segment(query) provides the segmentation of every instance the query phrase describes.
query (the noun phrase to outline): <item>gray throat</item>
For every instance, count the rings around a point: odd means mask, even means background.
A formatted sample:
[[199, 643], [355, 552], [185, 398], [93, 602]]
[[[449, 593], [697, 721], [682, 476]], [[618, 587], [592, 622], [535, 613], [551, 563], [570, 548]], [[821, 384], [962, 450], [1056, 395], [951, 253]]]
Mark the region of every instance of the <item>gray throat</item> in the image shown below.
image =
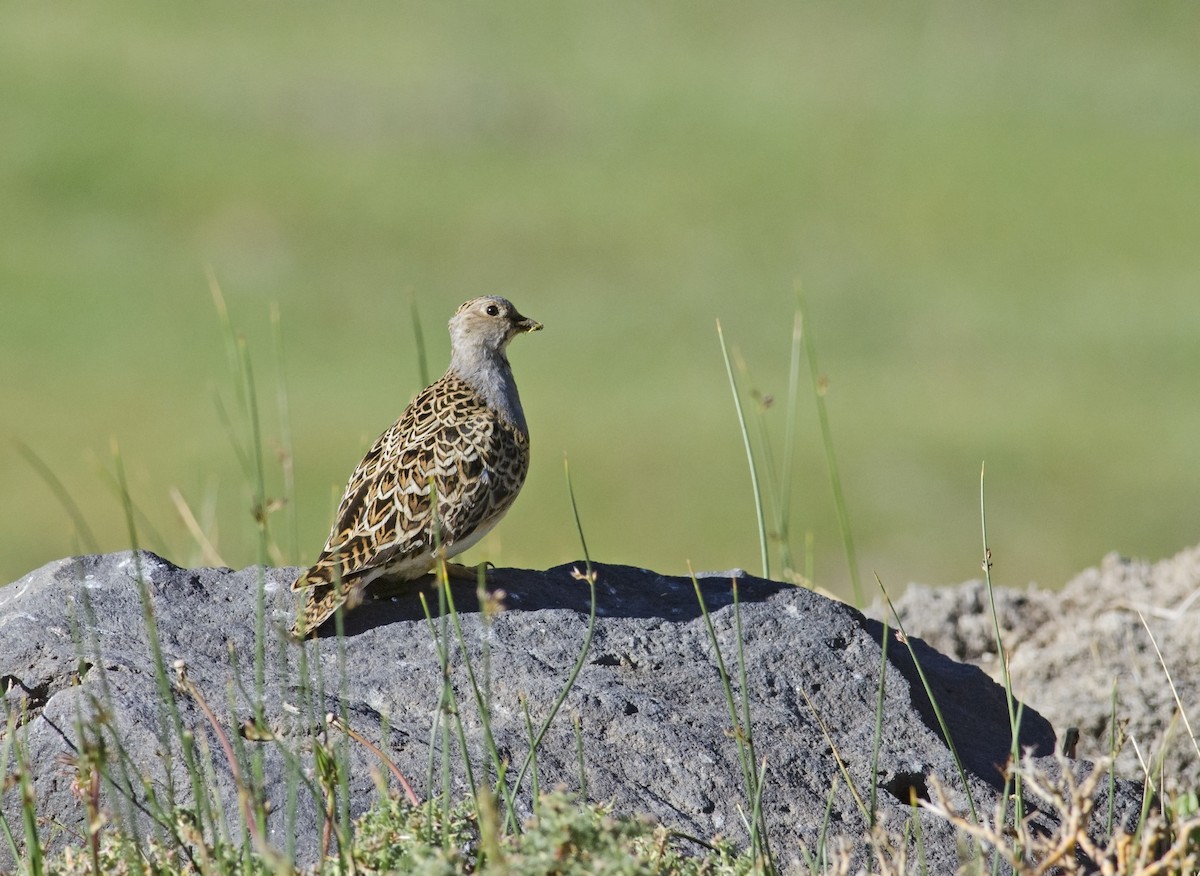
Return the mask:
[[481, 395], [489, 406], [521, 433], [528, 437], [527, 423], [509, 362], [503, 352], [491, 352], [476, 350], [465, 352], [457, 350], [453, 352], [448, 372], [456, 375]]

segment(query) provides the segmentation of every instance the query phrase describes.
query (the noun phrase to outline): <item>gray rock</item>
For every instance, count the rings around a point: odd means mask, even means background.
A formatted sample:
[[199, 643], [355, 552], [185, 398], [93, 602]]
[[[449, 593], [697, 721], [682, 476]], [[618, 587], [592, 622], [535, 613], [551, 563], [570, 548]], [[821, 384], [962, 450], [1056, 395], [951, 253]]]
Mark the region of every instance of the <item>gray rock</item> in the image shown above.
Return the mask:
[[[57, 848], [83, 832], [84, 807], [72, 791], [69, 761], [84, 736], [104, 733], [110, 764], [127, 752], [127, 771], [110, 767], [103, 800], [116, 817], [147, 825], [156, 800], [196, 804], [171, 716], [162, 708], [138, 584], [139, 573], [150, 596], [164, 666], [183, 660], [189, 678], [232, 742], [245, 748], [240, 774], [250, 777], [249, 758], [261, 757], [262, 795], [272, 804], [266, 827], [270, 842], [310, 866], [318, 855], [321, 820], [312, 777], [314, 742], [326, 712], [343, 714], [354, 729], [384, 748], [424, 799], [431, 762], [441, 765], [441, 733], [432, 733], [443, 688], [438, 639], [450, 632], [451, 678], [476, 779], [488, 774], [482, 726], [466, 670], [468, 659], [490, 690], [491, 727], [512, 783], [529, 749], [524, 708], [537, 727], [547, 715], [584, 646], [589, 588], [572, 574], [582, 563], [541, 572], [500, 568], [489, 573], [489, 588], [503, 590], [507, 610], [488, 619], [479, 609], [472, 583], [452, 586], [467, 653], [440, 618], [428, 624], [415, 586], [390, 599], [370, 602], [346, 616], [344, 639], [328, 635], [301, 648], [282, 634], [295, 612], [288, 586], [297, 569], [181, 569], [149, 553], [125, 553], [57, 561], [0, 590], [0, 686], [10, 711], [24, 701], [20, 738], [29, 754], [43, 838]], [[716, 659], [691, 581], [624, 566], [597, 565], [595, 634], [580, 674], [538, 750], [537, 769], [541, 787], [585, 788], [588, 799], [614, 802], [618, 813], [644, 813], [694, 837], [748, 841], [743, 818], [749, 803]], [[822, 831], [863, 848], [867, 824], [838, 767], [839, 757], [864, 801], [869, 793], [884, 628], [852, 608], [812, 592], [734, 572], [699, 579], [726, 666], [740, 691], [737, 638], [731, 581], [737, 581], [754, 747], [767, 772], [763, 804], [772, 850], [784, 864], [819, 846]], [[884, 682], [884, 718], [878, 758], [878, 812], [896, 829], [919, 817], [930, 872], [953, 872], [960, 854], [950, 826], [908, 802], [936, 777], [965, 810], [964, 788], [906, 647], [889, 635]], [[1010, 745], [1005, 693], [977, 667], [956, 662], [913, 638], [912, 644], [951, 731], [977, 808], [992, 812]], [[179, 722], [200, 741], [208, 771], [202, 791], [219, 802], [236, 838], [241, 831], [234, 771], [197, 699], [176, 689]], [[350, 809], [356, 817], [376, 800], [378, 759], [361, 744], [348, 744]], [[276, 740], [253, 742], [237, 732], [255, 714], [255, 620], [260, 594], [266, 617], [261, 708]], [[1041, 757], [1053, 751], [1056, 736], [1046, 719], [1026, 708], [1020, 743]], [[448, 753], [458, 791], [465, 793], [464, 757], [454, 741]], [[0, 802], [9, 825], [19, 826], [19, 795], [10, 790]], [[529, 776], [514, 793], [522, 812], [530, 805]], [[580, 771], [574, 720], [583, 742], [584, 776]], [[0, 845], [0, 870], [13, 865]]]
[[[1185, 707], [1193, 730], [1200, 734], [1200, 651], [1196, 631], [1200, 616], [1200, 545], [1155, 563], [1108, 554], [1099, 566], [1082, 572], [1057, 592], [1034, 588], [1024, 591], [994, 589], [1014, 692], [1062, 731], [1074, 726], [1080, 731], [1079, 756], [1097, 758], [1109, 755], [1113, 692], [1117, 695], [1116, 716], [1148, 762], [1162, 758], [1162, 773], [1169, 794], [1200, 788], [1200, 757], [1177, 708], [1171, 682]], [[1001, 676], [987, 594], [982, 582], [976, 581], [949, 588], [912, 587], [895, 603], [907, 630], [957, 659], [977, 664], [998, 681]], [[1117, 760], [1117, 774], [1141, 780], [1145, 769], [1132, 743], [1126, 742]]]

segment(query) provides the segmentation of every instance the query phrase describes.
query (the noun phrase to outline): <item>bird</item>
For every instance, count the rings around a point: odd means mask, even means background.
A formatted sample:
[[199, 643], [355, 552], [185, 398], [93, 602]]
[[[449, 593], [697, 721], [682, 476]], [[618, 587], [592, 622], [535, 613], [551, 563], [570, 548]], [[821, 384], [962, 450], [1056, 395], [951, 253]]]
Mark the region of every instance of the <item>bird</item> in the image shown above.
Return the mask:
[[400, 582], [418, 579], [439, 563], [465, 551], [484, 537], [509, 510], [525, 481], [529, 466], [529, 431], [507, 353], [508, 344], [517, 335], [542, 330], [542, 324], [521, 314], [511, 302], [500, 296], [483, 296], [464, 302], [448, 322], [452, 354], [445, 374], [418, 394], [391, 427], [381, 434], [351, 474], [325, 545], [314, 564], [296, 578], [291, 589], [304, 593], [304, 603], [290, 631], [296, 640], [313, 633], [342, 606], [348, 611], [362, 602], [368, 584], [382, 577]]

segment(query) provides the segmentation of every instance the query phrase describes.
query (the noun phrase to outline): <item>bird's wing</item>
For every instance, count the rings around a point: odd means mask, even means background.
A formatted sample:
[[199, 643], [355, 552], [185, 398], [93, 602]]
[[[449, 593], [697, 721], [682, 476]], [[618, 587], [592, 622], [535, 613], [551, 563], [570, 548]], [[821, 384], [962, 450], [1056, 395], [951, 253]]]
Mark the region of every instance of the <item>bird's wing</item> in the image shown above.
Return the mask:
[[325, 549], [311, 568], [296, 579], [291, 589], [308, 591], [304, 622], [296, 627], [311, 630], [333, 614], [339, 605], [361, 599], [363, 585], [358, 582], [367, 574], [433, 551], [435, 523], [430, 483], [437, 494], [436, 541], [446, 546], [462, 539], [501, 516], [513, 502], [528, 469], [528, 437], [496, 417], [472, 388], [450, 374], [420, 394], [396, 423], [375, 442], [350, 479]]
[[447, 544], [460, 540], [508, 509], [522, 485], [528, 468], [528, 437], [496, 418], [475, 390], [450, 374], [420, 394], [396, 423], [379, 437], [350, 478], [325, 548], [312, 567], [292, 585], [297, 590], [341, 581], [352, 581], [365, 573], [425, 553], [434, 547], [434, 520], [430, 487], [431, 480], [438, 497], [438, 542]]
[[419, 549], [419, 535], [428, 528], [431, 519], [428, 484], [429, 474], [435, 474], [438, 464], [436, 449], [441, 425], [430, 413], [435, 410], [438, 384], [434, 384], [419, 394], [396, 422], [377, 439], [353, 472], [340, 502], [330, 534], [323, 550], [312, 567], [292, 584], [294, 590], [331, 584], [338, 580], [349, 581], [378, 566], [381, 558], [402, 555], [410, 549]]
[[304, 610], [291, 629], [299, 637], [317, 628], [343, 604], [353, 607], [363, 597], [363, 575], [390, 559], [411, 552], [420, 553], [419, 544], [431, 518], [427, 476], [436, 466], [435, 446], [438, 423], [430, 415], [439, 385], [433, 384], [417, 396], [398, 420], [376, 440], [350, 477], [325, 546], [315, 563], [292, 583], [293, 591], [306, 591]]

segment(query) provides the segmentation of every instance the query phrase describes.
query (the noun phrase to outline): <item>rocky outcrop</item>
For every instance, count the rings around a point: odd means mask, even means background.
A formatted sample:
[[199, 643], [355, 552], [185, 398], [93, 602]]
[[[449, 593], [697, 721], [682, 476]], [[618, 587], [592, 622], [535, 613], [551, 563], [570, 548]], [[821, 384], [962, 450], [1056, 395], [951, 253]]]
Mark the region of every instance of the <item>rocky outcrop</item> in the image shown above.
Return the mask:
[[[195, 805], [173, 715], [165, 709], [146, 619], [151, 616], [168, 682], [183, 665], [193, 692], [172, 688], [179, 724], [199, 742], [207, 772], [202, 790], [239, 825], [235, 763], [261, 757], [262, 793], [270, 803], [268, 840], [308, 865], [318, 856], [321, 816], [314, 796], [313, 751], [327, 712], [343, 716], [355, 731], [383, 748], [424, 797], [431, 763], [442, 764], [442, 733], [433, 732], [443, 691], [442, 646], [450, 651], [449, 677], [465, 729], [466, 755], [450, 733], [453, 780], [465, 794], [464, 756], [474, 765], [476, 780], [486, 774], [485, 739], [467, 670], [468, 662], [487, 691], [494, 741], [514, 780], [529, 750], [526, 710], [535, 727], [545, 719], [584, 647], [590, 601], [582, 563], [543, 571], [492, 569], [487, 584], [506, 610], [481, 612], [473, 583], [452, 585], [463, 640], [441, 617], [428, 622], [416, 584], [389, 599], [369, 602], [346, 617], [344, 638], [329, 635], [299, 646], [282, 632], [294, 616], [289, 569], [181, 569], [148, 552], [59, 560], [0, 590], [0, 686], [30, 760], [43, 835], [59, 846], [83, 831], [84, 808], [72, 785], [71, 762], [83, 737], [104, 736], [110, 764], [103, 801], [116, 818], [142, 820], [172, 795], [181, 806]], [[930, 872], [953, 872], [960, 854], [950, 825], [909, 805], [936, 778], [963, 809], [967, 789], [981, 811], [993, 811], [1011, 742], [1005, 692], [982, 671], [910, 639], [965, 768], [965, 788], [905, 644], [885, 632], [882, 624], [814, 592], [733, 572], [703, 576], [698, 581], [740, 706], [739, 621], [754, 750], [766, 773], [762, 804], [772, 851], [784, 863], [817, 846], [822, 832], [860, 844], [868, 825], [837, 760], [865, 801], [877, 763], [878, 811], [893, 827], [918, 817]], [[622, 566], [596, 565], [596, 630], [576, 681], [538, 750], [537, 771], [542, 788], [565, 784], [624, 813], [644, 813], [699, 839], [722, 835], [743, 844], [749, 800], [713, 645], [692, 581]], [[357, 816], [377, 797], [378, 757], [356, 741], [349, 744], [350, 813]], [[1053, 752], [1056, 734], [1047, 719], [1026, 707], [1020, 742], [1038, 756]], [[231, 764], [204, 708], [243, 750]], [[3, 813], [11, 825], [20, 824], [17, 793], [2, 797]], [[257, 700], [270, 732], [238, 733], [255, 716]], [[877, 760], [873, 754], [881, 670], [884, 706]], [[256, 623], [261, 605], [264, 631], [256, 678]], [[530, 775], [514, 793], [520, 808], [530, 801]], [[426, 598], [437, 615], [436, 592]]]
[[[1060, 732], [1071, 726], [1080, 729], [1079, 755], [1094, 758], [1109, 755], [1114, 695], [1118, 722], [1148, 761], [1161, 761], [1167, 789], [1182, 793], [1200, 787], [1200, 760], [1186, 723], [1179, 717], [1175, 693], [1184, 706], [1193, 731], [1200, 734], [1200, 651], [1196, 629], [1200, 619], [1200, 545], [1155, 563], [1109, 554], [1099, 566], [1083, 571], [1057, 592], [1034, 588], [1022, 592], [997, 588], [996, 599], [1013, 689], [1020, 698], [1050, 719]], [[988, 597], [983, 582], [973, 581], [954, 587], [911, 587], [896, 604], [907, 630], [956, 659], [977, 664], [997, 680], [1001, 676]], [[1140, 778], [1145, 770], [1132, 742], [1125, 742], [1117, 761], [1118, 774]]]

